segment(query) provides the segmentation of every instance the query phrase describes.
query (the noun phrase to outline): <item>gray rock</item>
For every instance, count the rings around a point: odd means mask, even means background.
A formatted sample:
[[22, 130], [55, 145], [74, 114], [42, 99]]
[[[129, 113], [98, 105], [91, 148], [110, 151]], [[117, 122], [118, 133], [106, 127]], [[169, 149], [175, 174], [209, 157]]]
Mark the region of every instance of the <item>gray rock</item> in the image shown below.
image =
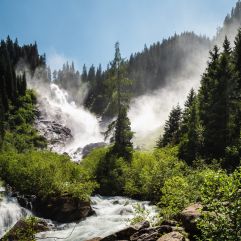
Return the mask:
[[180, 213], [179, 217], [181, 221], [183, 226], [187, 232], [191, 234], [191, 236], [198, 235], [200, 231], [198, 229], [196, 223], [196, 219], [201, 216], [202, 205], [198, 203], [194, 204], [192, 204], [186, 208]]
[[87, 156], [90, 152], [96, 148], [103, 147], [107, 145], [107, 144], [103, 142], [99, 142], [97, 143], [91, 143], [87, 145], [83, 148], [82, 153], [83, 158]]
[[185, 237], [180, 233], [178, 232], [172, 232], [168, 233], [160, 237], [157, 241], [185, 241]]

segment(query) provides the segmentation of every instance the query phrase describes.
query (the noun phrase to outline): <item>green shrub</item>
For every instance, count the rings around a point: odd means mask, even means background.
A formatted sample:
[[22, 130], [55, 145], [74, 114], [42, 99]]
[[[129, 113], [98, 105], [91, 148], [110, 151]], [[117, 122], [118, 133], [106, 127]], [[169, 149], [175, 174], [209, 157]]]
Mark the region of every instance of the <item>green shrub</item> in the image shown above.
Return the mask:
[[96, 187], [96, 183], [90, 180], [89, 173], [80, 166], [75, 163], [71, 162], [67, 156], [45, 151], [32, 151], [25, 153], [16, 153], [12, 152], [4, 153], [0, 156], [0, 172], [3, 179], [4, 180], [22, 193], [27, 194], [34, 194], [43, 197], [51, 195], [61, 195], [67, 193], [74, 197], [78, 197], [82, 199], [88, 199], [91, 194]]
[[223, 240], [236, 241], [240, 240], [241, 234], [241, 169], [237, 169], [231, 176], [222, 171], [206, 173], [205, 180], [203, 185], [201, 189], [201, 201], [204, 206], [204, 210], [202, 217], [199, 219], [198, 224], [202, 234], [198, 239], [203, 241], [206, 240], [214, 241], [219, 240]]
[[109, 149], [110, 148], [102, 147], [101, 148], [97, 148], [95, 149], [81, 161], [81, 165], [87, 172], [88, 170], [89, 175], [94, 178], [96, 177], [97, 170], [98, 166], [101, 161], [105, 156]]
[[131, 163], [124, 171], [125, 179], [125, 193], [133, 197], [137, 197], [148, 200], [159, 201], [160, 197], [160, 191], [164, 184], [166, 179], [173, 176], [178, 175], [181, 173], [185, 174], [187, 172], [188, 168], [186, 164], [177, 158], [177, 148], [162, 148], [164, 149], [159, 149], [152, 152], [144, 152], [136, 151], [133, 156]]
[[170, 219], [181, 211], [191, 202], [192, 202], [191, 197], [191, 186], [188, 181], [187, 178], [179, 176], [173, 176], [165, 181], [163, 188], [161, 190], [162, 195], [159, 203], [161, 216], [162, 216], [166, 219]]
[[22, 220], [22, 226], [19, 227], [14, 230], [11, 230], [0, 240], [5, 241], [13, 240], [26, 241], [35, 241], [35, 234], [38, 233], [37, 227], [38, 221], [39, 220], [35, 217], [31, 216]]

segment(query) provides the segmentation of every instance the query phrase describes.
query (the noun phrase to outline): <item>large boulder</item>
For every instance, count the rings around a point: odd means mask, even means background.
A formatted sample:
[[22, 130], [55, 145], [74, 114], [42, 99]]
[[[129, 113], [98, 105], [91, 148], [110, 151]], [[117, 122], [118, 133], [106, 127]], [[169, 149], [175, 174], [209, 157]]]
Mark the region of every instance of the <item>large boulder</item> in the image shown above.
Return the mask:
[[134, 234], [136, 231], [137, 233], [137, 229], [131, 226], [130, 226], [115, 233], [101, 239], [101, 241], [107, 241], [124, 240], [129, 240], [130, 236]]
[[175, 232], [171, 232], [164, 235], [160, 237], [157, 241], [185, 241], [185, 239], [183, 235], [181, 233], [177, 232], [173, 231]]
[[162, 226], [154, 227], [144, 228], [139, 230], [130, 237], [130, 240], [133, 241], [156, 241], [161, 235], [165, 233], [172, 232], [173, 230], [174, 229], [170, 226], [168, 225], [160, 225]]
[[72, 222], [80, 220], [87, 217], [91, 215], [95, 212], [91, 209], [90, 201], [84, 201], [78, 198], [71, 197], [67, 195], [62, 195], [64, 196], [56, 197], [51, 197], [43, 199], [37, 198], [33, 204], [33, 209], [35, 213], [39, 216], [50, 219], [60, 222]]
[[202, 207], [202, 205], [198, 203], [194, 203], [196, 204], [192, 204], [186, 208], [180, 213], [179, 217], [185, 229], [191, 236], [198, 235], [200, 231], [198, 230], [196, 221], [199, 216], [200, 218]]

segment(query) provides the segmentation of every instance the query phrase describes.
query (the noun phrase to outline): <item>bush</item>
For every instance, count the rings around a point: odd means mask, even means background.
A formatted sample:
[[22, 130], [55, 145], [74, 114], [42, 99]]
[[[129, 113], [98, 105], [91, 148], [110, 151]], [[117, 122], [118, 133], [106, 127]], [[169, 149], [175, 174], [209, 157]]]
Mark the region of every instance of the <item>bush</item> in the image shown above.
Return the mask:
[[96, 187], [96, 183], [90, 180], [89, 174], [80, 166], [75, 163], [71, 162], [67, 156], [45, 151], [32, 151], [25, 153], [16, 153], [12, 152], [4, 153], [0, 156], [0, 172], [3, 179], [17, 190], [24, 194], [34, 194], [41, 197], [49, 196], [53, 195], [58, 196], [67, 193], [74, 197], [77, 197], [85, 200], [88, 199], [91, 194]]
[[177, 148], [162, 148], [164, 149], [159, 149], [152, 152], [142, 152], [136, 151], [133, 156], [133, 158], [130, 165], [126, 167], [124, 171], [125, 181], [125, 193], [130, 196], [154, 201], [160, 201], [160, 191], [164, 184], [166, 179], [173, 176], [178, 175], [182, 173], [184, 174], [187, 172], [188, 168], [186, 164], [177, 158]]
[[208, 240], [212, 241], [221, 240], [228, 240], [233, 241], [240, 240], [241, 234], [241, 228], [240, 230], [241, 222], [241, 169], [238, 169], [231, 175], [226, 174], [223, 170], [215, 173], [210, 173], [212, 172], [206, 174], [204, 183], [201, 189], [201, 201], [204, 206], [205, 211], [201, 217], [198, 222], [199, 229], [201, 230], [202, 235], [197, 240]]
[[102, 147], [101, 148], [97, 148], [92, 151], [81, 161], [81, 165], [89, 174], [92, 178], [96, 178], [97, 169], [101, 161], [105, 156], [109, 149], [110, 148]]
[[39, 232], [37, 227], [39, 220], [36, 218], [32, 216], [21, 220], [22, 224], [22, 225], [14, 229], [15, 230], [11, 229], [10, 230], [1, 240], [4, 241], [14, 240], [27, 241], [35, 241], [35, 234]]
[[161, 190], [162, 196], [159, 204], [161, 216], [165, 219], [169, 219], [183, 210], [186, 206], [192, 202], [191, 193], [192, 189], [191, 186], [188, 181], [187, 178], [179, 176], [173, 176], [165, 181], [163, 188]]

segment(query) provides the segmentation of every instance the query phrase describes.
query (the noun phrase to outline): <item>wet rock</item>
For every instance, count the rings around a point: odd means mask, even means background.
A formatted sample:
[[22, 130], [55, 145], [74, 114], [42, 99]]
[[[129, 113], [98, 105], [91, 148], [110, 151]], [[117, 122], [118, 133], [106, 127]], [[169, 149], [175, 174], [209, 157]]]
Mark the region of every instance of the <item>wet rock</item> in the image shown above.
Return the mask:
[[196, 220], [201, 214], [202, 205], [197, 203], [196, 204], [192, 204], [183, 210], [179, 216], [180, 219], [186, 231], [192, 235], [190, 236], [198, 235], [200, 231], [198, 229], [196, 224]]
[[72, 138], [71, 130], [65, 126], [60, 123], [58, 123], [55, 121], [46, 119], [45, 114], [43, 110], [39, 110], [40, 116], [39, 115], [35, 121], [35, 124], [36, 128], [43, 137], [48, 141], [50, 149], [51, 148], [55, 148], [62, 145], [66, 144], [66, 142], [70, 141]]
[[178, 222], [174, 220], [165, 220], [163, 221], [162, 221], [161, 225], [166, 225], [173, 226], [177, 226], [178, 224]]
[[21, 195], [17, 193], [16, 192], [15, 197], [16, 197], [18, 202], [22, 207], [32, 210], [32, 204], [36, 198], [36, 196], [34, 195]]
[[100, 241], [102, 239], [100, 237], [96, 237], [88, 240], [85, 241]]
[[129, 240], [130, 236], [134, 234], [134, 233], [138, 231], [137, 230], [136, 228], [129, 226], [131, 227], [128, 227], [113, 234], [106, 237], [100, 240], [103, 241], [107, 241], [124, 240]]
[[148, 228], [150, 227], [150, 223], [148, 221], [145, 221], [138, 223], [133, 226], [138, 230], [138, 231], [143, 229]]
[[172, 232], [173, 230], [171, 226], [165, 225], [161, 225], [161, 226], [150, 228], [145, 228], [141, 229], [137, 232], [133, 234], [130, 238], [131, 241], [156, 241], [161, 235], [165, 233]]
[[90, 201], [83, 201], [78, 198], [74, 198], [67, 195], [63, 196], [57, 197], [52, 197], [44, 199], [37, 198], [33, 204], [33, 208], [36, 214], [42, 217], [54, 220], [54, 221], [63, 222], [72, 222], [80, 220], [94, 214], [94, 212], [91, 207], [90, 205]]
[[157, 241], [185, 241], [185, 239], [183, 235], [181, 233], [177, 232], [171, 232], [169, 233], [168, 233], [160, 237]]
[[99, 143], [91, 143], [87, 145], [83, 148], [82, 153], [83, 158], [87, 156], [90, 152], [96, 148], [102, 147], [106, 146], [106, 143], [102, 142], [97, 142]]

